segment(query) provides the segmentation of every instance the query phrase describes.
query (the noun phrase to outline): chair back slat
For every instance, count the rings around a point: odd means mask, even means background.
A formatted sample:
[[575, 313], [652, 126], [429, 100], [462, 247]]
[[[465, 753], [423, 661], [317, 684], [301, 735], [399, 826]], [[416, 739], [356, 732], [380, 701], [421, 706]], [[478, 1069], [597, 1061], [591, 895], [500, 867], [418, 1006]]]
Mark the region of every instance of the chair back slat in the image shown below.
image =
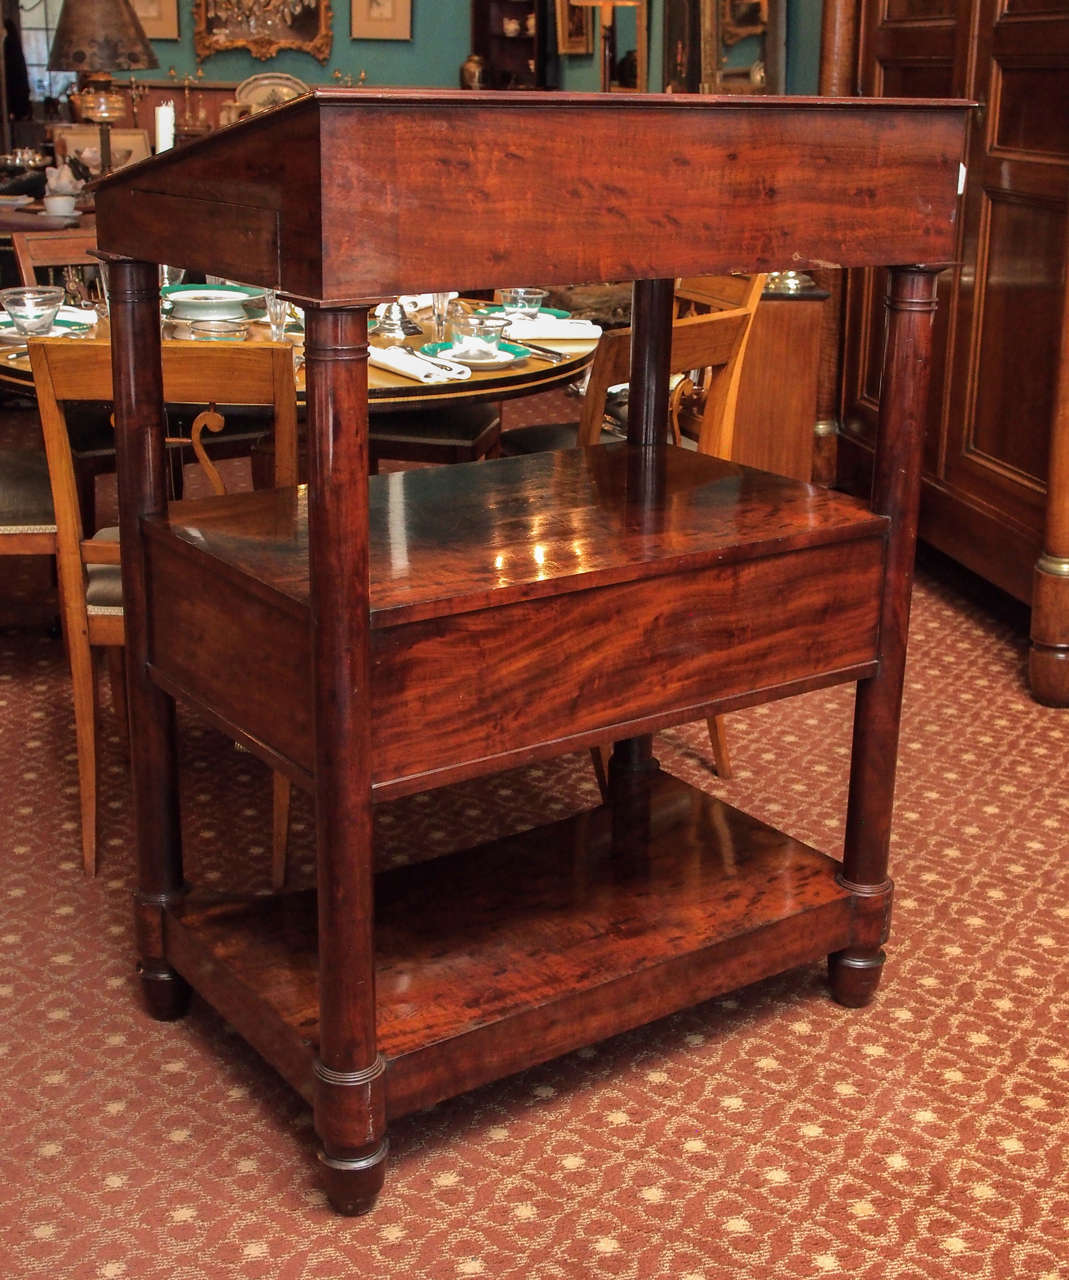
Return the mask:
[[[297, 482], [296, 397], [292, 352], [288, 345], [267, 343], [214, 343], [167, 341], [162, 348], [164, 397], [169, 403], [266, 406], [274, 409], [275, 451], [275, 482], [280, 488]], [[72, 559], [85, 532], [78, 502], [65, 407], [68, 403], [113, 401], [111, 350], [109, 342], [93, 339], [30, 339], [28, 346], [49, 466], [57, 524], [57, 541]]]
[[61, 230], [56, 231], [18, 232], [12, 234], [12, 244], [19, 276], [23, 285], [32, 285], [38, 282], [37, 269], [60, 266], [100, 266], [100, 261], [91, 254], [97, 248], [95, 231]]
[[[697, 370], [710, 370], [698, 445], [699, 450], [730, 459], [733, 442], [734, 420], [742, 360], [752, 321], [764, 285], [765, 275], [695, 278], [708, 288], [693, 287], [686, 301], [702, 307], [717, 308], [676, 319], [673, 323], [669, 373], [682, 374]], [[631, 333], [630, 328], [603, 333], [595, 355], [579, 424], [578, 444], [583, 445], [597, 444], [604, 417], [606, 393], [611, 386], [628, 381]]]

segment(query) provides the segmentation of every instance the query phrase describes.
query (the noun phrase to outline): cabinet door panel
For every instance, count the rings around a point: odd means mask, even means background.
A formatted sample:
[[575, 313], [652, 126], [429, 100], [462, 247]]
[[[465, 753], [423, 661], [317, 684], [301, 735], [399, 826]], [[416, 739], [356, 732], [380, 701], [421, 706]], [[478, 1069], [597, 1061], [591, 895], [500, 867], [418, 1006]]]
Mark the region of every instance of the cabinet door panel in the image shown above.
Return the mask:
[[[991, 581], [1025, 600], [1030, 600], [1033, 564], [1041, 545], [1061, 310], [1065, 286], [1066, 203], [1069, 192], [1069, 0], [974, 0], [954, 6], [951, 33], [940, 5], [914, 7], [908, 0], [866, 0], [860, 80], [869, 93], [910, 92], [945, 78], [943, 91], [977, 99], [987, 108], [969, 130], [967, 183], [959, 223], [959, 267], [940, 281], [940, 303], [926, 446], [920, 534]], [[844, 413], [848, 442], [868, 443], [874, 419], [882, 328], [873, 310], [881, 299], [872, 284], [852, 280], [845, 356]], [[861, 451], [846, 444], [843, 476], [856, 472]]]
[[1069, 118], [1069, 66], [1038, 68], [1002, 67], [999, 77], [999, 104], [995, 148], [1046, 154], [1065, 160], [1069, 156], [1066, 149], [1069, 138], [1064, 122]]
[[1061, 307], [1060, 266], [1065, 235], [1063, 214], [1058, 208], [1033, 204], [1003, 193], [989, 194], [980, 257], [983, 272], [977, 279], [978, 343], [976, 353], [973, 402], [967, 415], [971, 428], [963, 455], [974, 460], [977, 455], [1019, 477], [1023, 482], [1041, 485], [1046, 475], [1050, 442], [1045, 431], [1021, 431], [1021, 423], [1049, 423], [1053, 407], [1054, 381]]

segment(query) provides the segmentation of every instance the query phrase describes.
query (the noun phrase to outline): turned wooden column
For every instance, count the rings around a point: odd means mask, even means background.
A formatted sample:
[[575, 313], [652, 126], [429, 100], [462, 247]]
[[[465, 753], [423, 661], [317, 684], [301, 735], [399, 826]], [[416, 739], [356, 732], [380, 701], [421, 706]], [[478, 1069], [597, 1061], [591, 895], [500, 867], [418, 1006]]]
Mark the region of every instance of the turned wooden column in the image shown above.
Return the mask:
[[163, 913], [184, 895], [173, 699], [154, 684], [148, 673], [149, 647], [145, 560], [140, 534], [141, 518], [166, 511], [166, 456], [160, 335], [158, 267], [155, 263], [109, 258], [109, 293], [123, 591], [125, 607], [125, 653], [131, 741], [131, 768], [138, 856], [138, 888], [136, 898], [136, 931], [142, 989], [148, 1010], [162, 1021], [180, 1016], [188, 1005], [189, 987], [164, 959]]
[[1059, 707], [1069, 706], [1069, 286], [1065, 288], [1059, 357], [1055, 365], [1059, 369], [1051, 429], [1044, 549], [1035, 566], [1033, 585], [1029, 674], [1033, 696], [1040, 702]]
[[[888, 324], [872, 496], [872, 510], [891, 518], [880, 609], [877, 675], [859, 682], [855, 710], [850, 784], [841, 883], [860, 895], [885, 897], [889, 913], [891, 889], [888, 862], [902, 696], [919, 504], [919, 491], [935, 310], [937, 269], [926, 267], [896, 267], [890, 272], [888, 288]], [[875, 993], [884, 959], [882, 950], [857, 950], [838, 952], [829, 959], [832, 994], [842, 1003], [854, 1007], [867, 1003]]]
[[315, 695], [315, 759], [320, 1047], [315, 1069], [315, 1118], [328, 1197], [336, 1210], [349, 1216], [370, 1210], [383, 1183], [386, 1157], [384, 1063], [377, 1050], [374, 969], [369, 637], [370, 625], [368, 513], [367, 309], [307, 309], [306, 366], [309, 452], [309, 547]]
[[[812, 480], [829, 486], [835, 482], [837, 470], [837, 439], [841, 424], [842, 338], [843, 299], [846, 276], [842, 269], [821, 269], [811, 271], [812, 278], [830, 295], [821, 313], [820, 355], [818, 368], [817, 411], [814, 429]], [[860, 0], [824, 0], [818, 92], [823, 97], [849, 97], [855, 93], [858, 60], [857, 37]]]
[[[664, 452], [668, 430], [669, 377], [675, 285], [673, 279], [635, 280], [632, 293], [629, 400], [627, 438], [634, 451], [628, 474], [629, 493], [635, 496], [633, 507], [639, 520], [656, 508], [656, 490], [663, 481]], [[615, 742], [608, 769], [608, 795], [620, 798], [639, 777], [655, 770], [658, 764], [652, 753], [652, 735], [642, 735]]]

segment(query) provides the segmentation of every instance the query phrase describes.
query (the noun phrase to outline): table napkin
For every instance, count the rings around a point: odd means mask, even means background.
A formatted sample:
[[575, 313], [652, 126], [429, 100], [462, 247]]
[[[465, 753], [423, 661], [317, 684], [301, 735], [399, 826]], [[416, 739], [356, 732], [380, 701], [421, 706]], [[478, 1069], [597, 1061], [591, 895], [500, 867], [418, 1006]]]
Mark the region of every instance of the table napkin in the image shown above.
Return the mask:
[[465, 380], [471, 377], [471, 370], [462, 365], [451, 362], [448, 370], [431, 364], [413, 353], [398, 347], [379, 348], [371, 347], [369, 353], [369, 364], [424, 383], [431, 384]]
[[[397, 299], [406, 315], [410, 315], [418, 311], [429, 310], [433, 303], [433, 294], [429, 293], [414, 295], [400, 295]], [[373, 314], [377, 317], [381, 317], [389, 303], [380, 303], [374, 309]], [[455, 291], [448, 294], [450, 299], [456, 298], [459, 294]]]
[[554, 317], [541, 314], [530, 319], [525, 318], [513, 319], [505, 333], [507, 339], [521, 344], [527, 340], [549, 339], [566, 340], [595, 340], [601, 336], [602, 331], [601, 327], [586, 320]]
[[57, 315], [57, 320], [94, 326], [99, 318], [97, 311], [90, 308], [81, 308], [69, 305], [62, 305]]

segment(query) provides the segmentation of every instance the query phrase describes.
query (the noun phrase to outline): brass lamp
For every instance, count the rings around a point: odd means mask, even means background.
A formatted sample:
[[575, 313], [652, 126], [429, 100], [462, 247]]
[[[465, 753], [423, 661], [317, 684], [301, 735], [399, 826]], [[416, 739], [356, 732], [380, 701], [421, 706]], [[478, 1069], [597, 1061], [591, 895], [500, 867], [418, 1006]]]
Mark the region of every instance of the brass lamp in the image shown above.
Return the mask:
[[601, 92], [609, 92], [611, 86], [613, 43], [613, 8], [618, 7], [638, 7], [641, 0], [570, 0], [571, 3], [581, 7], [596, 8], [600, 10], [601, 35]]
[[70, 96], [76, 99], [82, 116], [99, 125], [102, 174], [111, 170], [110, 130], [112, 121], [121, 117], [125, 109], [125, 95], [114, 88], [110, 72], [117, 70], [137, 70], [158, 67], [158, 61], [129, 0], [64, 0], [50, 52], [48, 66], [50, 70], [78, 72], [80, 89]]

